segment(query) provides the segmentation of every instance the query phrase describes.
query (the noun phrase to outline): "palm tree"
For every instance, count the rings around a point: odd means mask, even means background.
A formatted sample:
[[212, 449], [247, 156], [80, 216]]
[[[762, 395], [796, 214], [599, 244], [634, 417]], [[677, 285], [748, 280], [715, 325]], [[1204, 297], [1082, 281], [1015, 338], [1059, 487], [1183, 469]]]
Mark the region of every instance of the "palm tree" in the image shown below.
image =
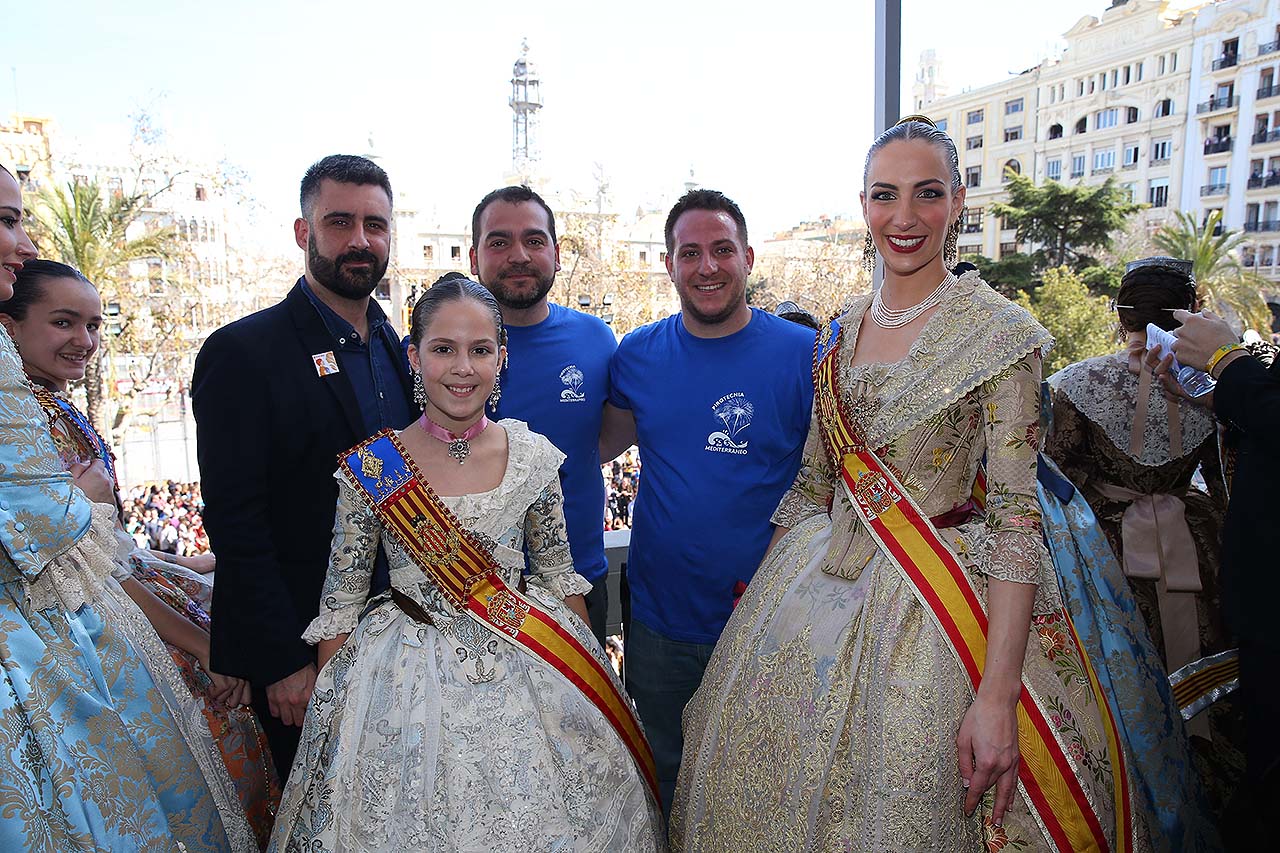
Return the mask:
[[140, 354], [153, 348], [156, 316], [146, 297], [138, 293], [128, 271], [132, 261], [172, 259], [179, 249], [175, 229], [147, 226], [140, 235], [136, 226], [144, 224], [144, 212], [155, 195], [144, 194], [104, 193], [96, 181], [67, 183], [66, 187], [44, 188], [36, 194], [31, 230], [42, 255], [70, 265], [80, 270], [97, 288], [116, 328], [104, 329], [100, 357], [90, 362], [85, 379], [87, 414], [99, 428], [108, 423], [113, 434], [121, 427], [128, 407], [117, 400], [113, 412], [108, 412], [110, 376], [116, 353]]
[[1193, 215], [1183, 211], [1175, 211], [1176, 222], [1162, 226], [1153, 236], [1152, 241], [1157, 249], [1170, 256], [1192, 261], [1194, 275], [1203, 303], [1211, 309], [1227, 315], [1235, 314], [1246, 328], [1268, 331], [1272, 320], [1270, 311], [1260, 292], [1269, 282], [1244, 267], [1235, 251], [1248, 239], [1246, 233], [1221, 228], [1221, 212], [1211, 211], [1202, 225], [1197, 224]]

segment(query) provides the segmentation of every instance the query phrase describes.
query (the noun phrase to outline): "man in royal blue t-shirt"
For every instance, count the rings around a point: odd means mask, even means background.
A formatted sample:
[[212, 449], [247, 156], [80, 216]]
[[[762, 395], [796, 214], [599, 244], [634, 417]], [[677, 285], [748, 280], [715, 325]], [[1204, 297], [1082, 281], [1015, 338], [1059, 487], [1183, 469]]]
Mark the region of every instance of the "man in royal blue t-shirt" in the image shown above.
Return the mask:
[[547, 301], [560, 265], [553, 213], [543, 199], [526, 186], [500, 188], [486, 195], [474, 210], [472, 224], [471, 270], [500, 303], [508, 339], [508, 365], [500, 375], [501, 395], [496, 415], [526, 421], [531, 429], [546, 436], [567, 457], [561, 468], [565, 518], [575, 570], [594, 585], [586, 600], [593, 632], [604, 645], [607, 606], [606, 561], [603, 544], [605, 493], [598, 450], [603, 407], [609, 394], [608, 364], [617, 344], [614, 334], [601, 319]]
[[676, 203], [666, 221], [667, 268], [681, 301], [681, 313], [633, 331], [623, 339], [610, 365], [611, 390], [601, 437], [602, 459], [611, 459], [632, 443], [638, 444], [643, 467], [635, 505], [628, 568], [632, 617], [625, 640], [627, 688], [636, 705], [655, 755], [664, 807], [669, 812], [682, 750], [681, 713], [701, 681], [709, 656], [730, 614], [736, 585], [751, 579], [773, 535], [770, 518], [798, 470], [811, 414], [813, 331], [747, 305], [744, 288], [754, 260], [742, 212], [734, 202], [715, 190], [692, 190]]

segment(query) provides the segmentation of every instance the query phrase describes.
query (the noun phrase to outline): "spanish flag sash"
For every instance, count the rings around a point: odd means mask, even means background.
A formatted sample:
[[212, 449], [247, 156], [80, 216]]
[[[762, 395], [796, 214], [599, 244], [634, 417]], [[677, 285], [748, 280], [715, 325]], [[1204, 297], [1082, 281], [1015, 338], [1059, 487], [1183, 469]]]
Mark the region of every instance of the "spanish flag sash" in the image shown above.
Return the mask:
[[[815, 355], [814, 381], [822, 436], [849, 500], [886, 557], [903, 573], [920, 602], [947, 639], [976, 692], [985, 666], [988, 621], [985, 610], [964, 567], [894, 474], [862, 440], [859, 425], [847, 414], [837, 388], [840, 327], [834, 322], [821, 333]], [[1024, 683], [1017, 709], [1020, 754], [1019, 785], [1039, 824], [1059, 851], [1111, 851], [1108, 835], [1114, 833], [1116, 851], [1127, 851], [1131, 848], [1132, 826], [1127, 768], [1111, 710], [1067, 613], [1062, 611], [1102, 717], [1114, 781], [1113, 790], [1116, 824], [1111, 833], [1104, 830], [1044, 709]], [[975, 497], [986, 491], [984, 477], [975, 487]]]
[[637, 718], [612, 677], [579, 640], [533, 600], [504, 583], [492, 554], [476, 535], [463, 526], [431, 488], [394, 433], [385, 429], [341, 456], [340, 469], [347, 481], [368, 501], [375, 514], [446, 599], [492, 633], [549, 665], [576, 686], [610, 723], [628, 749], [656, 801], [660, 801], [653, 757]]

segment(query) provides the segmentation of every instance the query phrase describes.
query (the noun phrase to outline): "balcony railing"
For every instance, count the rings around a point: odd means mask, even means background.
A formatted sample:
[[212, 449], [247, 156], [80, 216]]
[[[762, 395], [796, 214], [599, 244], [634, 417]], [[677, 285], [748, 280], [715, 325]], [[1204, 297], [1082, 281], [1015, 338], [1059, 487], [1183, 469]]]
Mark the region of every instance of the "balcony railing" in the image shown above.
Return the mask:
[[980, 223], [965, 223], [962, 227], [962, 232], [966, 234], [981, 233], [983, 230], [983, 225]]
[[1256, 189], [1264, 187], [1264, 176], [1260, 174], [1250, 176], [1247, 181], [1247, 189]]
[[1238, 63], [1238, 54], [1230, 54], [1221, 57], [1212, 63], [1212, 70], [1217, 71], [1236, 66]]
[[1263, 233], [1280, 231], [1280, 219], [1267, 219], [1269, 220], [1247, 221], [1244, 226], [1244, 231], [1252, 233]]
[[1228, 189], [1228, 184], [1211, 184], [1207, 185], [1201, 185], [1200, 192], [1201, 197], [1215, 196], [1225, 194]]
[[1211, 97], [1208, 101], [1199, 103], [1196, 108], [1197, 115], [1238, 107], [1240, 99], [1238, 95], [1227, 98], [1221, 98]]
[[1252, 136], [1252, 143], [1255, 145], [1268, 144], [1273, 142], [1280, 141], [1280, 128], [1259, 131]]
[[1276, 40], [1268, 43], [1260, 44], [1258, 48], [1258, 56], [1262, 56], [1279, 51], [1280, 51], [1280, 40]]
[[1136, 169], [1139, 164], [1135, 161], [1122, 164], [1122, 170], [1127, 170]]
[[1210, 138], [1205, 141], [1204, 148], [1204, 154], [1209, 155], [1227, 152], [1231, 151], [1233, 146], [1233, 139], [1229, 137], [1221, 138]]
[[1273, 170], [1272, 172], [1255, 174], [1250, 176], [1247, 181], [1247, 189], [1256, 189], [1280, 185], [1280, 170]]
[[1261, 100], [1280, 95], [1280, 85], [1270, 85], [1272, 86], [1263, 87], [1258, 89], [1256, 95], [1256, 100]]

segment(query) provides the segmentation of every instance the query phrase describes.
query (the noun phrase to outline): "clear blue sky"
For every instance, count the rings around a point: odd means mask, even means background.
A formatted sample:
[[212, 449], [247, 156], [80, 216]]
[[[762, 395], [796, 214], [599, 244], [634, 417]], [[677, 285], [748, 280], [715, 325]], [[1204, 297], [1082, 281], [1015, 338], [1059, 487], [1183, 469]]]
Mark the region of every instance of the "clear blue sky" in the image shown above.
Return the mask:
[[[442, 226], [461, 224], [480, 195], [499, 183], [510, 162], [511, 113], [507, 105], [512, 64], [526, 36], [543, 78], [542, 150], [553, 184], [590, 190], [593, 163], [602, 163], [620, 206], [661, 199], [679, 188], [692, 165], [701, 183], [723, 189], [741, 202], [756, 233], [783, 228], [798, 220], [856, 210], [863, 158], [871, 137], [873, 26], [870, 0], [579, 2], [357, 2], [133, 0], [0, 0], [0, 115], [19, 109], [51, 117], [84, 147], [115, 151], [127, 141], [130, 114], [144, 107], [160, 122], [171, 145], [201, 158], [230, 160], [249, 172], [255, 196], [281, 219], [281, 240], [287, 245], [298, 179], [309, 163], [328, 152], [365, 150], [371, 133], [404, 204], [437, 212]], [[953, 88], [985, 85], [1036, 63], [1083, 14], [1100, 15], [1108, 0], [1066, 0], [1044, 5], [1017, 0], [904, 0], [903, 76], [908, 88], [921, 49], [938, 48]]]

